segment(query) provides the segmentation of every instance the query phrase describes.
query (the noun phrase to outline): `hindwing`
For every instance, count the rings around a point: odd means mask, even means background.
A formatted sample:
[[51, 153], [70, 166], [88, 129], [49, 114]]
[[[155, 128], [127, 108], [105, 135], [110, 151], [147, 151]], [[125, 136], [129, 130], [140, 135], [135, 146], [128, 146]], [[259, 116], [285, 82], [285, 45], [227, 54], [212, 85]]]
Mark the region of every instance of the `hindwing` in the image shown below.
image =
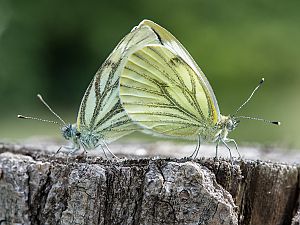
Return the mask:
[[122, 70], [120, 81], [120, 95], [123, 106], [132, 120], [151, 131], [168, 136], [195, 137], [199, 134], [200, 130], [205, 130], [207, 126], [212, 127], [215, 119], [214, 103], [209, 91], [204, 87], [200, 78], [193, 68], [182, 58], [166, 46], [157, 45], [148, 45], [131, 54]]

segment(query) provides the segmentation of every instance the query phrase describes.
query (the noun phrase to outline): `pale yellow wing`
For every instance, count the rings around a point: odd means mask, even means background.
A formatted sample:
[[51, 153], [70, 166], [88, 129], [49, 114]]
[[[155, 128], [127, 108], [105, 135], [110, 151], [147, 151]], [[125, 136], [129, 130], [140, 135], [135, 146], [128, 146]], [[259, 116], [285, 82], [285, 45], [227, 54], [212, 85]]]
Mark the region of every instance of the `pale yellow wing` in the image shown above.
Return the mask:
[[131, 119], [141, 126], [155, 133], [170, 136], [177, 137], [195, 138], [199, 133], [203, 134], [207, 127], [213, 127], [216, 119], [213, 100], [209, 92], [203, 85], [202, 81], [196, 72], [183, 59], [170, 49], [160, 44], [156, 45], [148, 45], [136, 51], [130, 55], [121, 73], [120, 84], [120, 96], [123, 106]]
[[217, 123], [220, 119], [220, 112], [216, 97], [211, 86], [208, 81], [205, 75], [186, 49], [184, 47], [171, 33], [162, 27], [155, 23], [149, 20], [144, 20], [140, 23], [140, 27], [144, 26], [148, 26], [149, 27], [155, 32], [159, 39], [162, 45], [163, 45], [171, 49], [174, 53], [179, 55], [194, 71], [199, 77], [202, 87], [208, 90], [209, 93], [213, 102], [213, 111], [211, 112], [215, 114], [215, 121], [213, 122]]

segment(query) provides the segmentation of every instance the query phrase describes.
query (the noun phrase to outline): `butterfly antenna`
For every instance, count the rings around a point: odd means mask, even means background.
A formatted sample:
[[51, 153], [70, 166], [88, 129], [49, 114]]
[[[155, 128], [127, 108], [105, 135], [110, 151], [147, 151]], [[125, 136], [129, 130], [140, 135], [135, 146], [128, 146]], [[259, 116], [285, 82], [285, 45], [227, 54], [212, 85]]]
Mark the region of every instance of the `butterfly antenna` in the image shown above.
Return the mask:
[[238, 113], [251, 99], [256, 91], [259, 89], [264, 82], [264, 78], [262, 78], [258, 85], [253, 91], [246, 101], [238, 108], [234, 114], [234, 115]]
[[276, 125], [280, 125], [282, 124], [278, 121], [272, 121], [260, 118], [245, 116], [238, 116], [233, 118], [238, 118], [247, 119], [261, 121], [268, 123], [270, 123]]
[[53, 111], [51, 107], [46, 103], [40, 94], [37, 95], [37, 96], [42, 103], [49, 109], [51, 113], [57, 117], [64, 125], [66, 124], [64, 120], [57, 114]]
[[58, 122], [49, 120], [42, 119], [33, 117], [25, 116], [21, 115], [17, 115], [18, 118], [23, 119], [28, 119], [40, 121], [49, 123], [58, 124], [60, 124]]

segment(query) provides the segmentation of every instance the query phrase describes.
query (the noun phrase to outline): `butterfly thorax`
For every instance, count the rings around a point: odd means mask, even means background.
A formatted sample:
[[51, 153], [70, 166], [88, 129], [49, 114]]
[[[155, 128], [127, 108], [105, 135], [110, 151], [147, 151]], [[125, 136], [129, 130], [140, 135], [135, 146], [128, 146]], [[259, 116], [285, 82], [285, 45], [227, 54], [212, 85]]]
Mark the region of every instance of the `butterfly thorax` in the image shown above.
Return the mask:
[[80, 131], [80, 142], [85, 149], [88, 150], [94, 149], [98, 147], [100, 143], [103, 138], [99, 133], [95, 133], [95, 131], [87, 128], [81, 128]]

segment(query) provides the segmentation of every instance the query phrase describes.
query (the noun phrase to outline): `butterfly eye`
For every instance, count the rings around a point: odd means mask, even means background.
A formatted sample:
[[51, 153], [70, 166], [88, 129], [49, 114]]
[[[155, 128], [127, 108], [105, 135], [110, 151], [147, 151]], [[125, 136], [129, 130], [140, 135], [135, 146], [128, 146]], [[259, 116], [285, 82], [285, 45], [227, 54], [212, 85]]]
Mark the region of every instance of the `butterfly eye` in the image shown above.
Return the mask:
[[61, 128], [61, 129], [63, 137], [68, 140], [74, 135], [72, 131], [72, 127], [71, 125], [67, 125]]
[[76, 137], [80, 137], [81, 135], [80, 131], [79, 133], [78, 131], [76, 134]]
[[226, 128], [231, 131], [232, 129], [233, 131], [234, 125], [234, 124], [232, 120], [228, 120], [227, 125], [226, 123]]

